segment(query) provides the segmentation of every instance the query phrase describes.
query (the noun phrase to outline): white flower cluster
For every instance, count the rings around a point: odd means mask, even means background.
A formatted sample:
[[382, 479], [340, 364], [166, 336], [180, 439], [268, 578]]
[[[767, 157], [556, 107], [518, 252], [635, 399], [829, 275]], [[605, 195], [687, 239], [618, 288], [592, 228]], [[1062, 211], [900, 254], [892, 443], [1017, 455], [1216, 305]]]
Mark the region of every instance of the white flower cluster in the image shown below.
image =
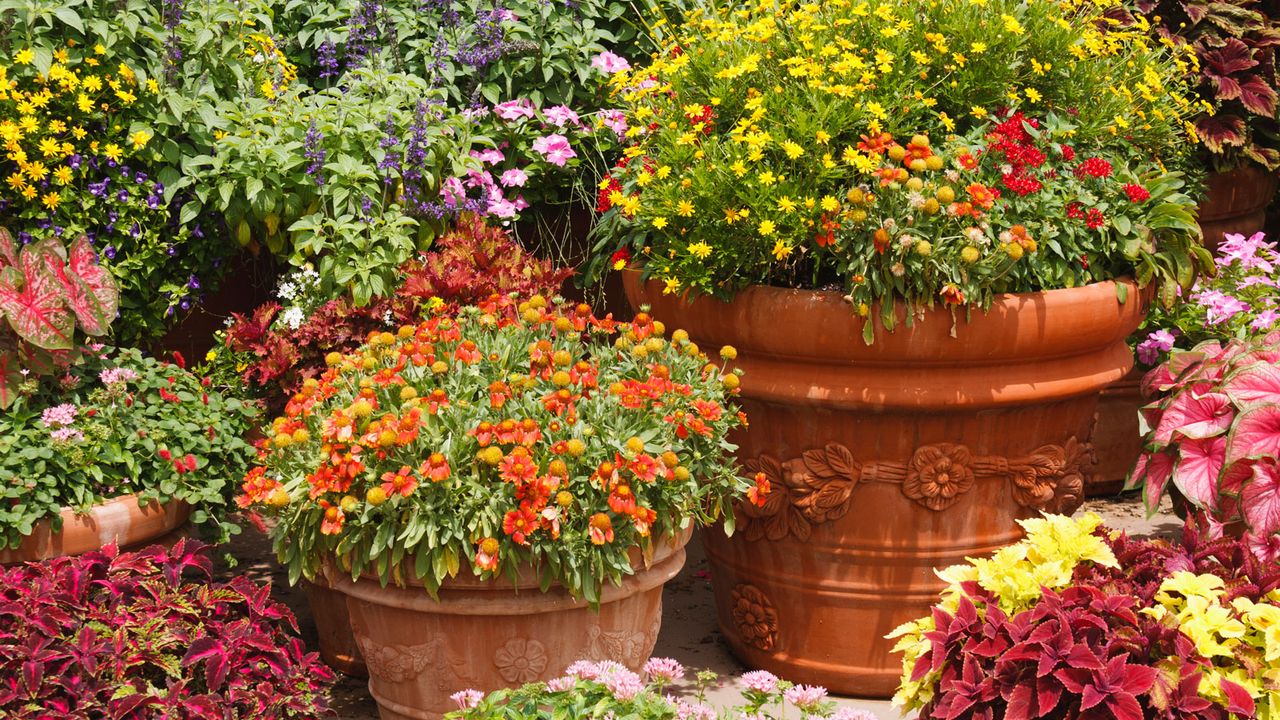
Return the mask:
[[320, 292], [320, 274], [309, 264], [288, 275], [281, 281], [277, 289], [277, 296], [285, 307], [278, 321], [295, 331], [325, 299]]

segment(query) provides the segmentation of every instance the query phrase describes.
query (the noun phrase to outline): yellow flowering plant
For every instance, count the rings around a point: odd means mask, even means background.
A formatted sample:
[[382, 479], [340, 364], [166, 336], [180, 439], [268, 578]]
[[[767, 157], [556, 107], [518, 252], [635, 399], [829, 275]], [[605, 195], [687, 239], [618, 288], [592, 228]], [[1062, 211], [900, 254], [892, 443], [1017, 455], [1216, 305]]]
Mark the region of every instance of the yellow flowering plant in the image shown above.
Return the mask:
[[1134, 273], [1141, 283], [1166, 279], [1170, 301], [1209, 259], [1194, 247], [1194, 201], [1179, 170], [1188, 160], [1192, 107], [1182, 80], [1187, 50], [1152, 43], [1141, 18], [1127, 27], [1106, 19], [1113, 2], [840, 0], [826, 3], [768, 1], [745, 6], [712, 4], [669, 34], [649, 65], [612, 76], [612, 88], [628, 119], [626, 156], [600, 186], [598, 244], [592, 273], [634, 259], [673, 293], [688, 290], [725, 297], [753, 282], [809, 288], [842, 287], [862, 315], [880, 301], [890, 330], [894, 299], [917, 305], [987, 303], [995, 292], [1068, 287]]
[[903, 677], [894, 703], [923, 717], [1118, 718], [1128, 720], [1151, 718], [1227, 720], [1238, 717], [1274, 718], [1280, 658], [1280, 576], [1273, 564], [1262, 562], [1238, 539], [1209, 540], [1190, 534], [1181, 545], [1161, 540], [1136, 540], [1101, 529], [1099, 517], [1091, 513], [1076, 519], [1053, 515], [1023, 522], [1027, 538], [992, 555], [937, 573], [948, 584], [930, 615], [895, 629], [896, 651], [903, 653]]

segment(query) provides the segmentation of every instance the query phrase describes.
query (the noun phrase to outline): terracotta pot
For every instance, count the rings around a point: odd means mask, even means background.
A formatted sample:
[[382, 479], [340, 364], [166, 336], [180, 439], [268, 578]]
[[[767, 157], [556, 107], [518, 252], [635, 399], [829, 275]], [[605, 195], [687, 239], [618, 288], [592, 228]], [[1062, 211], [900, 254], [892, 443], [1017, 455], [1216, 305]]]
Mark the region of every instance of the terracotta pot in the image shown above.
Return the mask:
[[1022, 536], [1016, 521], [1044, 511], [1071, 512], [1078, 506], [1093, 457], [1087, 439], [1100, 390], [1124, 376], [1133, 363], [1125, 338], [1139, 324], [1148, 303], [1129, 281], [1128, 303], [1119, 303], [1115, 282], [1074, 289], [997, 297], [988, 315], [976, 310], [968, 322], [939, 308], [865, 346], [860, 323], [838, 293], [751, 286], [728, 304], [704, 296], [689, 303], [632, 273], [625, 278], [632, 304], [646, 304], [670, 328], [683, 328], [710, 353], [724, 344], [735, 345], [743, 371], [742, 403], [751, 424], [734, 438], [748, 472], [765, 472], [773, 487], [763, 508], [738, 507], [739, 530], [731, 539], [716, 531], [705, 534], [721, 631], [740, 660], [797, 682], [821, 684], [839, 694], [885, 697], [897, 687], [902, 661], [883, 636], [902, 623], [926, 615], [943, 585], [933, 571], [995, 550]]
[[1214, 252], [1222, 242], [1224, 233], [1236, 233], [1250, 235], [1264, 229], [1267, 208], [1275, 197], [1280, 180], [1277, 175], [1253, 164], [1248, 164], [1231, 171], [1211, 174], [1207, 180], [1207, 199], [1199, 206], [1198, 221], [1204, 236], [1204, 245]]
[[[557, 585], [540, 593], [537, 575], [531, 571], [522, 572], [515, 587], [507, 580], [485, 582], [470, 576], [448, 580], [434, 601], [421, 587], [381, 587], [376, 579], [364, 578], [353, 582], [350, 576], [331, 571], [330, 583], [346, 596], [354, 634], [369, 669], [369, 691], [378, 704], [381, 720], [432, 719], [457, 708], [450, 695], [467, 687], [487, 691], [558, 677], [576, 659], [615, 660], [636, 670], [650, 656], [661, 625], [663, 584], [683, 568], [688, 533], [675, 542], [661, 541], [648, 567], [624, 579], [620, 587], [605, 584], [598, 613]], [[632, 567], [645, 568], [637, 552]]]
[[309, 608], [316, 626], [321, 658], [328, 666], [346, 675], [357, 677], [368, 677], [368, 670], [351, 628], [349, 612], [345, 595], [331, 588], [324, 576], [318, 576], [312, 581], [303, 580], [302, 585], [307, 596]]
[[87, 514], [79, 515], [69, 508], [61, 512], [62, 530], [54, 533], [50, 521], [41, 521], [17, 548], [0, 550], [0, 565], [42, 560], [63, 555], [78, 555], [97, 550], [114, 542], [122, 549], [134, 549], [159, 542], [169, 544], [175, 542], [182, 526], [191, 514], [190, 506], [178, 500], [163, 504], [153, 502], [140, 507], [137, 495], [131, 494], [109, 500], [94, 506]]
[[1115, 495], [1121, 491], [1142, 450], [1142, 440], [1139, 421], [1139, 409], [1144, 403], [1140, 389], [1143, 372], [1136, 367], [1123, 378], [1104, 389], [1099, 399], [1092, 440], [1097, 461], [1093, 474], [1086, 484], [1086, 496]]

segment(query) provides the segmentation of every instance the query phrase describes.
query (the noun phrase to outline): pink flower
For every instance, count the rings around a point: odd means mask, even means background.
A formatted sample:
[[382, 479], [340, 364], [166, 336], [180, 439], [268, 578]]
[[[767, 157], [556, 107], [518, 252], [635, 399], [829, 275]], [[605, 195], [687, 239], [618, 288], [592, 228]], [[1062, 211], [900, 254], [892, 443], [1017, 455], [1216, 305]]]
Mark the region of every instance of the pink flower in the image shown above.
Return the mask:
[[1245, 538], [1251, 551], [1257, 559], [1265, 563], [1273, 563], [1280, 559], [1280, 535], [1272, 534], [1262, 534], [1246, 533]]
[[458, 705], [461, 710], [470, 709], [476, 707], [484, 697], [484, 693], [478, 690], [472, 689], [467, 689], [455, 693], [450, 696], [450, 699], [454, 700]]
[[802, 710], [809, 711], [816, 709], [817, 705], [826, 697], [827, 691], [824, 687], [799, 684], [787, 689], [784, 693], [785, 700]]
[[571, 124], [578, 124], [580, 120], [579, 116], [576, 112], [564, 105], [560, 105], [544, 109], [543, 114], [544, 118], [550, 123], [562, 128], [566, 125]]
[[500, 150], [494, 149], [482, 150], [484, 151], [472, 150], [469, 155], [485, 163], [494, 164], [502, 163], [505, 159], [505, 155]]
[[1258, 313], [1250, 324], [1251, 329], [1257, 331], [1262, 331], [1269, 330], [1276, 322], [1280, 317], [1275, 310], [1269, 308]]
[[630, 65], [627, 60], [609, 51], [603, 51], [594, 57], [591, 62], [592, 67], [596, 68], [609, 75], [628, 70], [630, 69]]
[[605, 685], [617, 700], [626, 701], [633, 699], [644, 690], [644, 684], [636, 673], [621, 667], [616, 668], [610, 668], [598, 678], [598, 681]]
[[561, 677], [555, 678], [547, 682], [547, 688], [552, 692], [565, 692], [574, 688], [578, 679], [574, 677], [566, 675]]
[[449, 177], [442, 184], [440, 194], [446, 206], [451, 209], [455, 207], [466, 199], [466, 189], [460, 179], [456, 177]]
[[1161, 354], [1171, 350], [1175, 341], [1174, 335], [1166, 330], [1158, 330], [1149, 334], [1143, 342], [1139, 343], [1136, 349], [1139, 361], [1146, 365], [1153, 365], [1158, 361]]
[[486, 212], [493, 217], [508, 219], [516, 217], [518, 213], [517, 209], [514, 203], [500, 196], [490, 200], [486, 208]]
[[80, 442], [84, 440], [84, 437], [80, 430], [72, 427], [62, 427], [52, 430], [51, 435], [52, 440], [56, 442]]
[[1207, 310], [1206, 325], [1217, 325], [1222, 323], [1242, 312], [1246, 312], [1250, 309], [1249, 305], [1232, 296], [1217, 290], [1204, 290], [1192, 295], [1192, 299]]
[[625, 137], [628, 127], [626, 120], [626, 115], [624, 111], [616, 109], [611, 109], [607, 110], [602, 110], [598, 115], [603, 126], [613, 131], [620, 141]]
[[500, 179], [500, 183], [506, 187], [524, 186], [528, 179], [527, 174], [522, 170], [515, 167], [504, 172]]
[[716, 716], [715, 709], [703, 703], [694, 703], [679, 699], [676, 703], [676, 712], [678, 720], [715, 720]]
[[494, 106], [494, 112], [497, 116], [505, 120], [512, 121], [522, 118], [536, 118], [536, 110], [532, 102], [526, 98], [504, 102]]
[[866, 710], [842, 708], [837, 710], [830, 716], [830, 720], [878, 720], [877, 716], [873, 713]]
[[51, 428], [71, 425], [74, 421], [78, 411], [76, 405], [64, 403], [54, 407], [46, 408], [42, 414], [42, 421], [44, 425]]
[[100, 381], [106, 385], [112, 385], [136, 380], [138, 376], [134, 370], [127, 368], [109, 368], [101, 371], [99, 375]]
[[549, 162], [559, 167], [564, 167], [569, 159], [576, 157], [576, 153], [571, 147], [567, 138], [559, 134], [551, 134], [534, 139], [533, 149], [540, 154]]
[[650, 658], [643, 667], [644, 673], [649, 676], [650, 680], [660, 680], [665, 683], [675, 682], [683, 678], [685, 670], [679, 662], [670, 658]]
[[573, 663], [566, 670], [566, 675], [585, 680], [594, 680], [599, 676], [603, 668], [592, 661], [581, 660]]
[[741, 678], [742, 683], [749, 689], [756, 692], [769, 694], [777, 691], [778, 678], [767, 671], [752, 671], [744, 674]]

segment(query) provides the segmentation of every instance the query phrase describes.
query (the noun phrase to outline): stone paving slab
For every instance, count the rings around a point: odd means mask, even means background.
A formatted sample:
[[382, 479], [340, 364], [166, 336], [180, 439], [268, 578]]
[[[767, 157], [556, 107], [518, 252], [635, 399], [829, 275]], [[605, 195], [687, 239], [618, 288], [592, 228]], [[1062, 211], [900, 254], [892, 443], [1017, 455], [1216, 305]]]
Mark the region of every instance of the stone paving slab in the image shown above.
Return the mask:
[[[741, 699], [732, 683], [733, 677], [747, 670], [732, 657], [716, 626], [713, 600], [707, 564], [697, 537], [688, 547], [688, 559], [684, 570], [666, 586], [664, 593], [664, 623], [653, 655], [675, 658], [688, 668], [713, 670], [724, 677], [724, 683], [708, 692], [708, 701], [719, 706], [733, 705]], [[309, 647], [316, 648], [316, 630], [308, 612], [305, 594], [299, 588], [289, 587], [285, 573], [275, 562], [265, 536], [251, 528], [246, 528], [245, 532], [231, 543], [229, 551], [240, 563], [234, 568], [220, 567], [224, 576], [245, 575], [258, 582], [269, 581], [273, 584], [273, 595], [292, 609], [297, 616], [303, 636]], [[1137, 495], [1128, 495], [1121, 498], [1089, 501], [1084, 509], [1101, 514], [1108, 526], [1139, 536], [1176, 534], [1181, 523], [1167, 510], [1148, 520]], [[332, 691], [332, 704], [342, 720], [378, 720], [378, 712], [362, 680], [343, 677]], [[839, 706], [870, 710], [883, 720], [900, 717], [887, 701], [840, 698]]]

